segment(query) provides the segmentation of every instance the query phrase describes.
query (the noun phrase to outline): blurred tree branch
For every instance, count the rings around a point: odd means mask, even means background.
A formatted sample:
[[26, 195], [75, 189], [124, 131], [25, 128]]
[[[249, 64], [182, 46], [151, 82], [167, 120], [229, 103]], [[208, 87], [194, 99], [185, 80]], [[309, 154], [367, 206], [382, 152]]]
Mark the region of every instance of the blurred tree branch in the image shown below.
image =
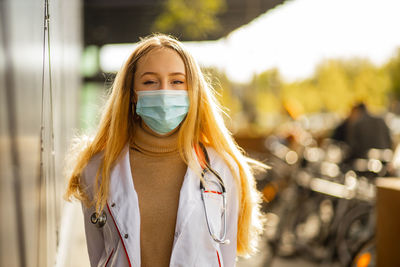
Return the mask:
[[225, 0], [167, 0], [165, 3], [164, 11], [157, 17], [152, 27], [153, 31], [167, 33], [174, 33], [179, 36], [181, 34], [188, 38], [198, 39], [201, 38], [205, 38], [208, 34], [213, 33], [219, 30], [221, 26], [216, 16], [225, 10], [226, 6]]

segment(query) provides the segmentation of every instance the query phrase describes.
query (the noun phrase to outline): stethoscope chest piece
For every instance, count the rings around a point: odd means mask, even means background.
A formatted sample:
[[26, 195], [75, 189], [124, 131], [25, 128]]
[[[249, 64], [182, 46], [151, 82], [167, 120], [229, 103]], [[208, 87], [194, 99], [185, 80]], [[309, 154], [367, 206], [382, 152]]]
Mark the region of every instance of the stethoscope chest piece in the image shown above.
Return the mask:
[[95, 212], [93, 213], [90, 218], [91, 222], [97, 226], [99, 228], [103, 227], [106, 223], [107, 219], [107, 216], [105, 212], [103, 210], [99, 216], [97, 212]]

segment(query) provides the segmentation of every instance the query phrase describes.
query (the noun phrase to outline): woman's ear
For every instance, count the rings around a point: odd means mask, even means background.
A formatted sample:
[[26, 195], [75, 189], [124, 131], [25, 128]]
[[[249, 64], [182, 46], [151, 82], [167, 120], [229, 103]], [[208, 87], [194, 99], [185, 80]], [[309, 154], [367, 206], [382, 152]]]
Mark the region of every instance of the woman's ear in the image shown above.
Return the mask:
[[137, 102], [137, 95], [133, 87], [133, 84], [130, 91], [130, 99], [131, 103], [136, 104]]
[[138, 120], [140, 117], [136, 114], [136, 110], [137, 96], [133, 88], [131, 90], [130, 98], [130, 102], [131, 114], [133, 114], [133, 117], [134, 121]]
[[131, 103], [137, 103], [137, 96], [134, 88], [135, 86], [135, 80], [134, 75], [135, 77], [135, 72], [133, 69], [130, 75], [129, 74], [129, 79], [128, 83], [130, 83], [130, 99]]

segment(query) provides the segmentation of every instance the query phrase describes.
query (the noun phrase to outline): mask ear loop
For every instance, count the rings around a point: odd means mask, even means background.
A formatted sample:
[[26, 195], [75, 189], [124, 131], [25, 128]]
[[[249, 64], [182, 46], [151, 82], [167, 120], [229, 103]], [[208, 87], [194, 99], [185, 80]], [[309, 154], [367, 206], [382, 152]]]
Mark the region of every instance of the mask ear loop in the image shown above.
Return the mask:
[[132, 140], [135, 130], [135, 125], [139, 125], [141, 118], [136, 113], [136, 105], [137, 99], [136, 95], [134, 91], [134, 78], [132, 78], [132, 82], [130, 88], [130, 93], [129, 97], [130, 105], [129, 109], [130, 111], [129, 115], [130, 113], [129, 119], [130, 117], [130, 122], [132, 125], [131, 130], [132, 128], [132, 132], [130, 133], [129, 142], [130, 143], [132, 143], [133, 140]]
[[[136, 122], [140, 120], [140, 115], [139, 117], [136, 113], [136, 110], [137, 96], [134, 90], [134, 73], [132, 79], [132, 80], [130, 88], [130, 114], [132, 114], [133, 122]], [[133, 72], [135, 72], [134, 70]]]

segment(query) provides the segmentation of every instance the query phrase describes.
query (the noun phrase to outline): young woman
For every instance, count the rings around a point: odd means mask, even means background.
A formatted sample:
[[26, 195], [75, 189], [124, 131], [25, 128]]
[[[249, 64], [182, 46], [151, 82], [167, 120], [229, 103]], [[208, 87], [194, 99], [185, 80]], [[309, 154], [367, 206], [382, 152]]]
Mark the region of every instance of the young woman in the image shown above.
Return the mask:
[[224, 125], [217, 102], [197, 63], [180, 42], [166, 35], [157, 34], [147, 37], [140, 42], [117, 75], [96, 135], [79, 154], [70, 179], [66, 196], [82, 200], [87, 244], [91, 266], [235, 266], [236, 255], [249, 255], [254, 251], [261, 228], [259, 205], [260, 198], [255, 188], [255, 182], [250, 165], [265, 166], [244, 156]]

